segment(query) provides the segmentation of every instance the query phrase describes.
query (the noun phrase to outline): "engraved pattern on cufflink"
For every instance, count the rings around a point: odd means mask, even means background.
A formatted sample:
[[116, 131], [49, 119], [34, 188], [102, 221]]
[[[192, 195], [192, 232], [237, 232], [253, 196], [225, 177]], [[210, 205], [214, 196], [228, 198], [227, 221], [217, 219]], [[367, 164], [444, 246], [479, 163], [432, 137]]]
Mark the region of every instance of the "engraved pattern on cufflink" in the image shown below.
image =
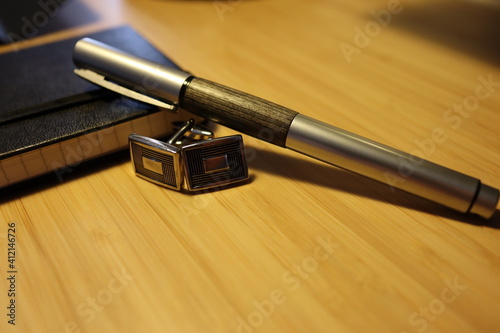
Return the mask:
[[225, 185], [244, 180], [248, 178], [248, 170], [245, 157], [243, 143], [241, 135], [232, 136], [214, 139], [188, 145], [182, 147], [183, 160], [183, 164], [186, 176], [185, 177], [187, 188], [192, 191]]
[[135, 134], [131, 134], [129, 137], [130, 151], [134, 168], [136, 175], [144, 179], [171, 189], [180, 190], [182, 185], [182, 169], [180, 152], [180, 148], [170, 144], [146, 137]]
[[[183, 179], [186, 187], [189, 191], [194, 191], [223, 186], [248, 179], [248, 169], [245, 157], [242, 135], [236, 135], [214, 139], [211, 131], [194, 124], [193, 120], [184, 123], [168, 142], [164, 142], [135, 134], [129, 136], [131, 158], [136, 175], [153, 183], [175, 190], [181, 190]], [[193, 136], [209, 139], [183, 145], [183, 140], [188, 138], [193, 142]], [[186, 132], [191, 136], [185, 136]]]

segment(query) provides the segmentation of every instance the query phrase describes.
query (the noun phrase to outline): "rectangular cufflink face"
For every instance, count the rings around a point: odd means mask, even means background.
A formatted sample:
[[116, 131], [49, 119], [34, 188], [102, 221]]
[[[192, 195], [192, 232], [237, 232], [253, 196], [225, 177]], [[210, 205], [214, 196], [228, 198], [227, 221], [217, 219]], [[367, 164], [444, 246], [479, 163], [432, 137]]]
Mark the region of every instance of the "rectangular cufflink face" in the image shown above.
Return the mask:
[[192, 144], [182, 147], [183, 163], [187, 188], [192, 191], [221, 186], [248, 179], [248, 170], [246, 162], [241, 134], [232, 136], [208, 140]]
[[155, 183], [174, 190], [180, 190], [182, 185], [182, 168], [180, 160], [180, 149], [172, 145], [146, 137], [134, 134], [129, 135], [130, 152], [132, 161], [136, 175], [151, 182]]

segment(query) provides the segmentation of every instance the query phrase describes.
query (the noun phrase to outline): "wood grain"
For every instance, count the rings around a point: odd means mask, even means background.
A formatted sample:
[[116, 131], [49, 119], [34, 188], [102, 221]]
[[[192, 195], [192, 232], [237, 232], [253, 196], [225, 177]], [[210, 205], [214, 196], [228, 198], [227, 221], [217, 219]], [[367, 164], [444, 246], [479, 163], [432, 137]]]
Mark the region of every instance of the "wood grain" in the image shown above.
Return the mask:
[[290, 126], [294, 118], [299, 113], [271, 102], [231, 88], [200, 78], [191, 78], [180, 101], [180, 105], [188, 111], [226, 126], [243, 133], [280, 146], [285, 147], [286, 139]]
[[[498, 333], [500, 301], [500, 213], [487, 222], [458, 214], [437, 205], [254, 138], [244, 135], [251, 180], [244, 184], [192, 195], [162, 188], [135, 176], [127, 152], [75, 167], [59, 181], [56, 177], [39, 179], [0, 195], [0, 332], [235, 332], [242, 333], [281, 332]], [[499, 189], [500, 159], [500, 76], [498, 52], [499, 10], [484, 2], [440, 0], [397, 1], [306, 1], [290, 0], [246, 1], [205, 1], [83, 0], [100, 18], [100, 22], [1, 47], [0, 52], [7, 52], [121, 24], [130, 24], [162, 51], [193, 74], [257, 96], [360, 135], [481, 179], [485, 183]], [[16, 326], [7, 323], [10, 283], [8, 269], [8, 222], [16, 225]], [[215, 126], [216, 137], [238, 133], [221, 126]], [[434, 134], [444, 130], [444, 139]]]

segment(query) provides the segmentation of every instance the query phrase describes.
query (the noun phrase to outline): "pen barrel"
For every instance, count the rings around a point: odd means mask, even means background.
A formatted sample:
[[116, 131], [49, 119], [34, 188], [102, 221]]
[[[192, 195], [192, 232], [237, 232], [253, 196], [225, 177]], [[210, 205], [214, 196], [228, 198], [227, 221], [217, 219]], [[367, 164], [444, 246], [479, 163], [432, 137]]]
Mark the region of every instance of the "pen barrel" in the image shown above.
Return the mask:
[[293, 121], [290, 127], [286, 143], [286, 147], [328, 163], [365, 176], [386, 184], [392, 189], [397, 188], [438, 203], [464, 213], [473, 213], [489, 219], [495, 212], [499, 197], [499, 190], [483, 184], [477, 179], [420, 158], [395, 149], [305, 116], [299, 114]]
[[190, 78], [187, 82], [183, 93], [181, 94], [179, 103], [181, 107], [195, 114], [206, 118], [233, 129], [279, 146], [284, 147], [290, 125], [295, 117], [299, 113], [279, 105], [246, 93], [200, 78]]

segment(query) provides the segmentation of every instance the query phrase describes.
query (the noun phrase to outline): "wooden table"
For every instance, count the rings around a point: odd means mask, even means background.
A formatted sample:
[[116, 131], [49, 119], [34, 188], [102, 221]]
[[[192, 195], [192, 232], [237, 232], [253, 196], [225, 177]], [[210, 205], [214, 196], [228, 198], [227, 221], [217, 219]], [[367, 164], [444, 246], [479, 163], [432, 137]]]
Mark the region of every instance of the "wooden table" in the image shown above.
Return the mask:
[[[76, 168], [63, 182], [42, 179], [2, 197], [0, 211], [1, 276], [0, 283], [1, 332], [402, 332], [499, 332], [500, 320], [500, 213], [487, 222], [459, 214], [432, 203], [284, 149], [244, 136], [251, 178], [247, 184], [190, 195], [162, 188], [135, 177], [127, 153]], [[85, 0], [85, 4], [99, 15], [100, 21], [22, 42], [15, 47], [27, 47], [128, 23], [162, 51], [199, 76], [260, 96], [315, 118], [479, 178], [493, 187], [500, 187], [500, 130], [499, 9], [495, 4], [454, 1], [284, 1], [193, 1]], [[7, 272], [7, 245], [9, 223], [16, 228], [16, 326], [8, 324], [10, 276]], [[219, 125], [216, 136], [236, 133]], [[437, 130], [446, 134], [437, 141], [433, 133]]]

